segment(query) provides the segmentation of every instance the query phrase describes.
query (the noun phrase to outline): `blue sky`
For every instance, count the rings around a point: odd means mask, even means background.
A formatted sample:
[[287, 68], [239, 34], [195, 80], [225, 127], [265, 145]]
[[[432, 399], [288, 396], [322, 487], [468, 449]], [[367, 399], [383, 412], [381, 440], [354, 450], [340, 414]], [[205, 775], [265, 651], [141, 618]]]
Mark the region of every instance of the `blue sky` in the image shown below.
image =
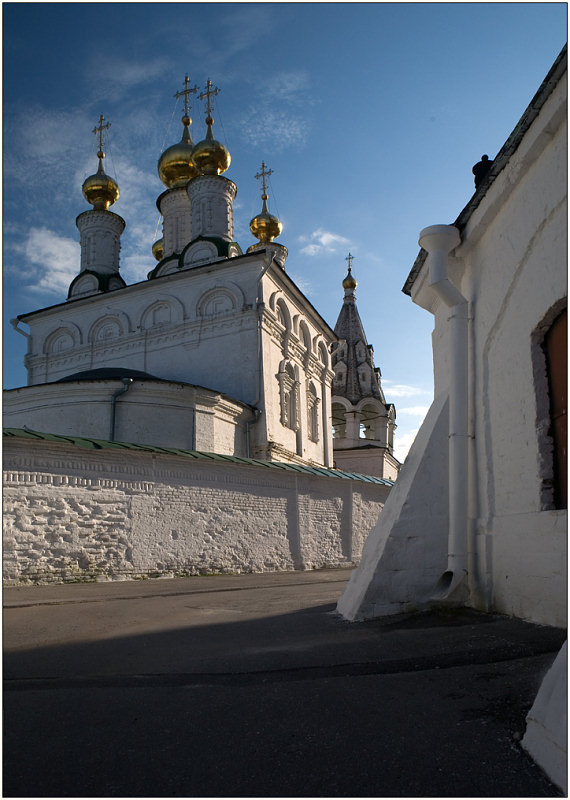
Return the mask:
[[[229, 149], [233, 160], [226, 176], [236, 182], [235, 235], [243, 250], [253, 243], [248, 222], [260, 209], [260, 187], [254, 177], [264, 160], [272, 170], [268, 205], [285, 226], [278, 240], [290, 250], [286, 269], [332, 327], [341, 308], [347, 253], [353, 253], [359, 312], [382, 374], [386, 399], [397, 407], [397, 455], [404, 456], [433, 395], [431, 344], [432, 317], [400, 291], [418, 252], [418, 232], [427, 225], [453, 222], [474, 191], [471, 168], [483, 153], [496, 156], [566, 41], [566, 3], [12, 3], [3, 3], [4, 295], [4, 387], [25, 386], [25, 340], [10, 327], [10, 317], [64, 301], [68, 286], [80, 267], [76, 215], [88, 209], [80, 185], [97, 167], [94, 129], [101, 113], [110, 121], [105, 168], [119, 183], [121, 196], [113, 210], [125, 219], [120, 270], [127, 283], [143, 280], [155, 263], [150, 249], [159, 223], [155, 201], [163, 189], [155, 169], [161, 150], [180, 139], [182, 110], [172, 95], [182, 87], [185, 74], [202, 89], [209, 77], [221, 90], [214, 103], [215, 134]], [[205, 133], [203, 104], [192, 98], [192, 137], [198, 142]]]

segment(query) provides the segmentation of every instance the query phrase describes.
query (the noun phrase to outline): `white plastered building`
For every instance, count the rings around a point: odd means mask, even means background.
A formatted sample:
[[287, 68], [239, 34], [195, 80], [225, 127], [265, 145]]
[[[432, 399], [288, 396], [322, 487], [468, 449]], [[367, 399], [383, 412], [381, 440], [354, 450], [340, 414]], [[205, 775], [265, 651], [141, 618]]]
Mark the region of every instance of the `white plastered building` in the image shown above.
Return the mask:
[[195, 146], [190, 136], [187, 97], [181, 141], [163, 152], [157, 169], [167, 188], [156, 202], [163, 217], [163, 237], [152, 247], [158, 263], [145, 281], [127, 287], [119, 269], [120, 237], [126, 223], [109, 209], [118, 196], [118, 185], [103, 172], [103, 117], [100, 126], [99, 169], [83, 183], [84, 196], [94, 207], [77, 218], [81, 244], [81, 270], [71, 284], [66, 302], [21, 315], [12, 323], [27, 339], [28, 386], [4, 392], [4, 425], [47, 432], [213, 452], [244, 457], [332, 467], [330, 348], [337, 336], [285, 272], [286, 248], [274, 241], [281, 230], [281, 223], [267, 211], [266, 168], [263, 164], [263, 208], [249, 225], [258, 242], [243, 253], [233, 234], [233, 202], [238, 188], [222, 174], [230, 164], [229, 152], [213, 138], [210, 98], [214, 92], [208, 83], [207, 136]]
[[[420, 252], [403, 289], [413, 301], [434, 315], [433, 343], [435, 398], [378, 521], [365, 543], [362, 557], [336, 607], [346, 619], [359, 619], [394, 614], [440, 603], [457, 604], [503, 613], [541, 624], [565, 627], [567, 620], [567, 64], [565, 47], [480, 185], [453, 225], [433, 225], [420, 232]], [[567, 789], [567, 651], [564, 645], [543, 683], [528, 718], [522, 745], [566, 793]]]
[[566, 623], [567, 512], [565, 495], [565, 433], [557, 433], [558, 424], [565, 423], [566, 358], [549, 354], [551, 340], [558, 336], [563, 347], [567, 296], [567, 181], [566, 54], [564, 50], [494, 162], [492, 168], [454, 224], [427, 227], [420, 233], [421, 250], [403, 289], [414, 302], [434, 315], [433, 337], [435, 397], [378, 523], [367, 541], [363, 558], [339, 602], [339, 610], [350, 619], [403, 612], [435, 599], [455, 600], [480, 609], [491, 609], [540, 623], [562, 626]]

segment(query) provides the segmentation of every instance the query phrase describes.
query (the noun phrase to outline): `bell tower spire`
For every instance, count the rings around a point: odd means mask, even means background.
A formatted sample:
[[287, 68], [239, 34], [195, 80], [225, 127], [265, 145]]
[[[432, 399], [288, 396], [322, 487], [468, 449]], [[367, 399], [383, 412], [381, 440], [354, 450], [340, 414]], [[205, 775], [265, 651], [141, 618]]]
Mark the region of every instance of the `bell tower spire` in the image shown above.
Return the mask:
[[333, 444], [337, 466], [381, 477], [393, 477], [397, 475], [398, 463], [393, 455], [393, 438], [395, 427], [395, 407], [391, 404], [387, 404], [382, 390], [380, 369], [375, 367], [373, 348], [368, 342], [356, 304], [355, 292], [358, 283], [352, 272], [354, 256], [349, 252], [345, 260], [348, 265], [347, 275], [342, 282], [344, 293], [343, 304], [334, 331], [339, 340], [332, 354], [332, 364], [335, 374], [332, 389], [332, 412], [334, 432]]

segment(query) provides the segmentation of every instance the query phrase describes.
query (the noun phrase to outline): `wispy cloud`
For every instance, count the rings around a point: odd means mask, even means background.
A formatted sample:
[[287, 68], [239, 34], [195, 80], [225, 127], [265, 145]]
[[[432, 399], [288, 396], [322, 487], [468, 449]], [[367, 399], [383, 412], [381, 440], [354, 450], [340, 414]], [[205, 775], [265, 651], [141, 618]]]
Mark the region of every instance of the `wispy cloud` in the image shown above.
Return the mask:
[[302, 70], [292, 70], [269, 75], [263, 85], [255, 85], [255, 104], [251, 104], [246, 108], [239, 121], [240, 136], [251, 146], [264, 146], [268, 151], [281, 152], [288, 148], [302, 146], [308, 138], [311, 128], [311, 123], [306, 113], [307, 101], [307, 94], [304, 90], [309, 84], [309, 74]]
[[[420, 395], [424, 396], [432, 394], [432, 391], [425, 388], [411, 385], [393, 383], [392, 381], [383, 379], [382, 384], [386, 394], [393, 398], [400, 397], [412, 397]], [[400, 413], [399, 408], [397, 413]]]
[[429, 406], [412, 406], [402, 408], [398, 407], [397, 412], [398, 416], [405, 415], [424, 417], [427, 413], [429, 409]]
[[291, 273], [291, 277], [297, 286], [306, 296], [310, 296], [313, 291], [313, 286], [309, 280], [304, 276], [299, 274]]
[[119, 182], [121, 194], [119, 202], [111, 210], [124, 216], [127, 224], [123, 237], [122, 249], [125, 254], [121, 259], [121, 274], [128, 283], [143, 280], [156, 263], [152, 255], [151, 248], [154, 239], [162, 236], [162, 227], [159, 223], [159, 214], [155, 204], [156, 197], [160, 192], [160, 187], [155, 180], [156, 176], [125, 159], [119, 159], [117, 163], [117, 174], [121, 176]]
[[97, 86], [97, 98], [111, 98], [115, 100], [128, 94], [133, 89], [150, 82], [168, 73], [171, 69], [170, 61], [165, 58], [142, 59], [138, 61], [107, 56], [103, 60], [99, 55], [87, 70], [87, 74]]
[[14, 179], [20, 188], [43, 185], [48, 182], [52, 199], [59, 192], [69, 192], [72, 178], [85, 153], [85, 132], [92, 130], [93, 122], [83, 111], [58, 111], [39, 108], [35, 108], [33, 123], [30, 122], [28, 113], [18, 113], [5, 120], [4, 141], [5, 150], [4, 171], [5, 179]]
[[263, 145], [274, 152], [281, 152], [289, 147], [302, 145], [306, 141], [310, 126], [307, 120], [289, 110], [281, 110], [268, 107], [261, 103], [261, 108], [251, 106], [241, 121], [240, 129], [243, 136], [251, 146], [259, 146]]
[[405, 433], [396, 432], [394, 439], [394, 454], [397, 459], [402, 462], [404, 461], [414, 441], [419, 430], [419, 427], [408, 431]]
[[339, 246], [345, 246], [350, 244], [350, 240], [343, 236], [322, 229], [318, 229], [309, 236], [303, 236], [299, 237], [299, 243], [307, 242], [300, 252], [306, 255], [313, 256], [329, 253], [337, 252]]
[[35, 292], [41, 292], [53, 295], [66, 295], [70, 283], [79, 272], [80, 266], [80, 248], [77, 242], [69, 238], [61, 236], [44, 227], [30, 229], [21, 249], [23, 257], [32, 268], [28, 274], [32, 281], [27, 288]]

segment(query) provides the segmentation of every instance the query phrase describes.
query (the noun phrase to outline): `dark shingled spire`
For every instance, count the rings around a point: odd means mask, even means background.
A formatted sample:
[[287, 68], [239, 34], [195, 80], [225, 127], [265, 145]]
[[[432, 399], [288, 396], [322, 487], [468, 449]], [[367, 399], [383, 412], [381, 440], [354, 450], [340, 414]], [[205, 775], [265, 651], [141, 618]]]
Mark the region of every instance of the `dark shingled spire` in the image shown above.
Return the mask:
[[366, 335], [356, 305], [355, 296], [356, 280], [352, 277], [350, 265], [349, 272], [343, 283], [345, 291], [344, 301], [334, 331], [341, 341], [332, 354], [332, 361], [333, 369], [338, 362], [343, 362], [347, 367], [345, 384], [341, 387], [335, 384], [332, 391], [335, 395], [344, 397], [354, 404], [366, 397], [374, 397], [385, 403], [384, 397], [380, 383], [380, 370], [374, 367], [373, 352], [372, 346], [367, 343]]

